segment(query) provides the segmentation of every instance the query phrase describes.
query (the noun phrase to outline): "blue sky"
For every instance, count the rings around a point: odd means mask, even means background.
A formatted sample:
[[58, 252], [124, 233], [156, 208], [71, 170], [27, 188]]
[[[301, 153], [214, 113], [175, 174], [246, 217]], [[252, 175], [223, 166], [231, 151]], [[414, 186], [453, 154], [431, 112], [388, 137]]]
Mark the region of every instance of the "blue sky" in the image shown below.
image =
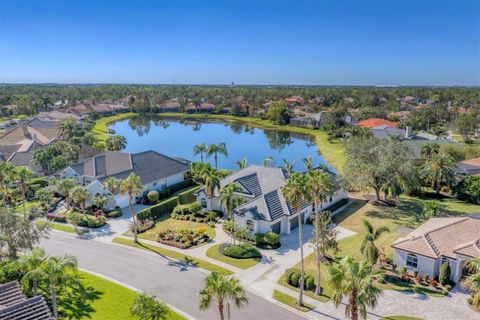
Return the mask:
[[295, 0], [219, 1], [197, 0], [158, 1], [136, 0], [29, 0], [0, 0], [0, 82], [127, 83], [166, 83], [227, 84], [233, 81], [238, 84], [374, 85], [379, 84], [422, 85], [480, 85], [480, 5], [478, 0], [409, 0], [355, 1], [327, 0], [309, 1]]

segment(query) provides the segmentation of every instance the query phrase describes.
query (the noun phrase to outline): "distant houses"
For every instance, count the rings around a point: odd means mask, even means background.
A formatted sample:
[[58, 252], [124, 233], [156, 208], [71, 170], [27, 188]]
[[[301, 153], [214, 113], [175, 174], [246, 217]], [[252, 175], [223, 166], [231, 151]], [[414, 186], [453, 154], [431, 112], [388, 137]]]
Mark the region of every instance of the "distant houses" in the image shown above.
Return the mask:
[[480, 157], [476, 157], [476, 158], [469, 159], [461, 161], [456, 164], [456, 170], [455, 170], [458, 175], [465, 176], [480, 176]]
[[399, 122], [395, 122], [384, 119], [378, 118], [370, 118], [358, 122], [356, 125], [362, 127], [371, 129], [374, 128], [382, 126], [386, 126], [392, 128], [396, 128], [399, 124]]

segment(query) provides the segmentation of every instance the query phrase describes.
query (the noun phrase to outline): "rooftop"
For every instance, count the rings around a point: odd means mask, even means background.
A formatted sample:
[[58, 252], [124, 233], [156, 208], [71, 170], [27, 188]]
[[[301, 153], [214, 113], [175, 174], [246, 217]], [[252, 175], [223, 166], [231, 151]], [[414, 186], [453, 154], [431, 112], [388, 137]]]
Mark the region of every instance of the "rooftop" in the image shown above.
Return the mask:
[[393, 122], [385, 119], [377, 118], [370, 118], [361, 121], [357, 123], [357, 125], [362, 127], [369, 128], [373, 128], [385, 125], [389, 127], [394, 128], [398, 126], [399, 122]]

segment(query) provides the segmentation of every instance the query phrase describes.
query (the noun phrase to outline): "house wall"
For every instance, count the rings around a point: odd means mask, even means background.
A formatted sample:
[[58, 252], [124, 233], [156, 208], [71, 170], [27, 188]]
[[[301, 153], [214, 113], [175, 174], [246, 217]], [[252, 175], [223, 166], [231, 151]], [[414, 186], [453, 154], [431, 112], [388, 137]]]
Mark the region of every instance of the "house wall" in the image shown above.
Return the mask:
[[106, 209], [110, 210], [114, 209], [115, 205], [115, 203], [112, 196], [110, 192], [104, 188], [104, 186], [97, 180], [95, 180], [86, 187], [89, 192], [89, 196], [86, 202], [86, 207], [93, 205], [93, 198], [94, 200], [96, 194], [99, 194], [103, 196], [107, 197], [107, 201], [105, 205]]
[[166, 178], [160, 179], [144, 185], [143, 187], [143, 191], [146, 192], [153, 190], [163, 190], [162, 185], [166, 185], [166, 187], [169, 187], [173, 185], [181, 182], [184, 181], [185, 174], [186, 170], [181, 172], [177, 173]]
[[[438, 276], [438, 263], [437, 259], [428, 258], [420, 255], [416, 255], [418, 260], [417, 268], [419, 276], [423, 276], [428, 273], [432, 277]], [[397, 268], [401, 268], [406, 267], [409, 273], [411, 274], [416, 270], [406, 265], [408, 252], [394, 248], [394, 258], [393, 263], [397, 265]]]
[[332, 197], [332, 201], [329, 200], [331, 199], [326, 199], [326, 200], [322, 202], [320, 209], [323, 210], [324, 208], [328, 210], [328, 207], [333, 205], [339, 201], [344, 199], [348, 198], [348, 192], [342, 189], [336, 191]]

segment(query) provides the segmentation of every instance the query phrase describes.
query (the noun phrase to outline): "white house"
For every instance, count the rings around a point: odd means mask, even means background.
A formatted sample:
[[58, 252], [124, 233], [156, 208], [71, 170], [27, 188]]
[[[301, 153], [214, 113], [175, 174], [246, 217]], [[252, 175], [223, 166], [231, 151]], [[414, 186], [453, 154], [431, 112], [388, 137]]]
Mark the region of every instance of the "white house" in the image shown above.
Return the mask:
[[[97, 194], [105, 195], [108, 198], [112, 198], [111, 194], [105, 187], [103, 183], [107, 178], [112, 177], [119, 179], [124, 179], [133, 173], [139, 176], [143, 185], [142, 193], [154, 190], [162, 190], [175, 184], [182, 182], [185, 178], [185, 174], [189, 169], [188, 162], [172, 158], [151, 150], [134, 154], [123, 152], [108, 152], [69, 166], [60, 173], [61, 178], [67, 178], [74, 177], [78, 179], [79, 183], [87, 188], [92, 196], [90, 200]], [[127, 194], [114, 194], [112, 200], [107, 203], [107, 207], [118, 206], [121, 208], [128, 206], [129, 199]], [[87, 201], [87, 206], [92, 203]]]
[[449, 262], [451, 269], [451, 280], [458, 283], [464, 272], [463, 268], [466, 260], [476, 257], [480, 257], [480, 218], [472, 215], [471, 216], [456, 218], [431, 218], [421, 226], [406, 236], [395, 241], [392, 245], [394, 252], [394, 263], [400, 268], [405, 267], [412, 272], [417, 270], [420, 276], [427, 274], [431, 277], [437, 277], [443, 262]]
[[[288, 202], [286, 202], [281, 191], [281, 187], [285, 185], [288, 175], [286, 171], [279, 167], [272, 167], [252, 165], [236, 172], [220, 181], [220, 188], [232, 183], [238, 187], [237, 196], [243, 199], [244, 203], [233, 209], [233, 215], [235, 222], [241, 226], [246, 226], [254, 233], [265, 233], [271, 231], [278, 233], [289, 233], [294, 229], [298, 227], [298, 215]], [[197, 199], [205, 209], [222, 211], [227, 214], [220, 204], [219, 190], [215, 190], [215, 196], [209, 200], [203, 188], [196, 193]], [[334, 181], [335, 189], [334, 195], [321, 204], [320, 210], [325, 209], [348, 197], [347, 192], [341, 189], [334, 173], [328, 172]], [[314, 211], [313, 204], [305, 202], [301, 206], [302, 220], [304, 224]]]

